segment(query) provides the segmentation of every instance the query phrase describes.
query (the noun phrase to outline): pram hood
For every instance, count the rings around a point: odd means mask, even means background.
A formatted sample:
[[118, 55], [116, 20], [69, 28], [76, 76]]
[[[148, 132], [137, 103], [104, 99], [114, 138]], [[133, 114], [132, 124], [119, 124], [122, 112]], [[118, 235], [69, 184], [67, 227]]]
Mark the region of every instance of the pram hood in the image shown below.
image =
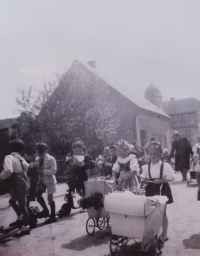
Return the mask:
[[112, 193], [108, 195], [105, 196], [104, 204], [105, 210], [111, 213], [115, 213], [125, 215], [141, 217], [146, 217], [160, 204], [165, 204], [168, 200], [166, 196], [161, 196], [149, 197], [134, 195], [133, 193], [129, 192], [130, 193], [125, 192], [123, 193]]

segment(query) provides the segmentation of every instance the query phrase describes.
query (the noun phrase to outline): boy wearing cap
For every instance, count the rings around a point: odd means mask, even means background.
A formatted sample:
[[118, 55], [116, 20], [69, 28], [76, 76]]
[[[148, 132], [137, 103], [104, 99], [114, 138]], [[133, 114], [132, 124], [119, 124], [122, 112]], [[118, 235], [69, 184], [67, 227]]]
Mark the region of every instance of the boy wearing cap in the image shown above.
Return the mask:
[[[55, 203], [53, 199], [53, 195], [56, 191], [56, 185], [57, 183], [55, 175], [57, 171], [57, 164], [55, 158], [49, 154], [48, 153], [48, 148], [47, 144], [43, 143], [38, 143], [36, 146], [37, 155], [38, 155], [35, 160], [34, 167], [37, 167], [37, 170], [39, 175], [38, 179], [37, 192], [36, 194], [37, 200], [43, 209], [39, 214], [38, 218], [39, 217], [41, 218], [50, 217], [43, 223], [46, 224], [56, 222], [55, 211]], [[47, 190], [47, 197], [50, 207], [51, 212], [49, 217], [49, 211], [42, 195], [42, 194], [46, 192]]]
[[94, 167], [94, 163], [92, 159], [88, 154], [84, 154], [84, 153], [83, 149], [84, 145], [81, 139], [77, 138], [73, 141], [72, 146], [72, 151], [70, 155], [68, 155], [67, 165], [68, 169], [67, 178], [68, 185], [70, 186], [70, 190], [73, 191], [76, 187], [77, 192], [80, 196], [84, 196], [85, 194], [85, 190], [84, 181], [88, 181], [86, 180], [88, 179], [86, 170], [87, 170]]
[[27, 172], [29, 165], [21, 155], [22, 155], [25, 148], [24, 144], [21, 140], [17, 139], [10, 142], [11, 154], [6, 156], [4, 160], [4, 170], [1, 172], [0, 177], [1, 180], [9, 178], [10, 183], [10, 187], [11, 197], [9, 201], [10, 204], [17, 215], [17, 220], [9, 225], [12, 226], [21, 226], [21, 228], [17, 234], [15, 235], [16, 237], [24, 235], [30, 235], [29, 222], [29, 216], [27, 208], [27, 199], [29, 187], [29, 181], [27, 176]]

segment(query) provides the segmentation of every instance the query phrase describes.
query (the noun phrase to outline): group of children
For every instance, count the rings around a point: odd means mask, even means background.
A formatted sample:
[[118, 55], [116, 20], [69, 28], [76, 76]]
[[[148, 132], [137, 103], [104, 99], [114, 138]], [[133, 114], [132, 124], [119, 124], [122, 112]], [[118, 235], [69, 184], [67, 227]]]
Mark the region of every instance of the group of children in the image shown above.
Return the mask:
[[[117, 146], [112, 146], [115, 150], [115, 163], [112, 164], [112, 168], [109, 173], [110, 175], [112, 170], [112, 175], [115, 181], [116, 190], [128, 189], [134, 193], [138, 193], [140, 189], [140, 185], [145, 183], [145, 195], [148, 196], [160, 195], [167, 196], [168, 199], [167, 204], [173, 203], [172, 193], [170, 188], [169, 183], [175, 179], [174, 172], [171, 166], [167, 161], [166, 152], [163, 152], [161, 144], [157, 141], [153, 140], [147, 145], [145, 154], [144, 159], [139, 161], [136, 157], [132, 152], [132, 146], [126, 141], [122, 140], [117, 143]], [[163, 221], [161, 238], [165, 241], [168, 240], [167, 234], [168, 224], [168, 220], [167, 215], [165, 210]], [[100, 170], [103, 164], [105, 164], [108, 158], [108, 154], [106, 159], [106, 156], [101, 161]], [[107, 148], [105, 148], [104, 153], [106, 153]], [[97, 163], [101, 160], [98, 158]]]
[[[57, 169], [56, 161], [54, 157], [48, 154], [48, 146], [44, 143], [40, 143], [36, 145], [37, 156], [29, 165], [22, 156], [25, 148], [23, 142], [19, 140], [15, 140], [10, 143], [12, 153], [5, 157], [4, 165], [4, 169], [0, 175], [0, 179], [5, 179], [10, 177], [11, 193], [10, 204], [18, 216], [17, 221], [10, 225], [21, 224], [21, 228], [16, 236], [30, 234], [28, 207], [30, 201], [34, 201], [35, 197], [42, 208], [42, 210], [37, 217], [42, 218], [50, 217], [44, 223], [52, 223], [56, 221], [55, 212], [55, 203], [53, 199], [53, 195], [56, 191], [56, 178], [55, 176]], [[162, 156], [162, 148], [160, 143], [154, 140], [149, 143], [146, 148], [146, 164], [142, 166], [136, 157], [133, 150], [133, 146], [126, 141], [120, 140], [116, 146], [112, 145], [104, 149], [104, 155], [99, 157], [96, 161], [100, 174], [114, 179], [116, 190], [128, 189], [134, 193], [139, 193], [141, 183], [146, 185], [146, 196], [165, 195], [168, 197], [168, 203], [172, 203], [173, 199], [170, 187], [168, 183], [174, 179], [174, 172], [169, 164], [161, 160]], [[72, 144], [72, 150], [66, 160], [67, 164], [66, 179], [71, 191], [76, 190], [80, 196], [84, 197], [85, 193], [84, 183], [87, 179], [87, 170], [95, 167], [95, 164], [91, 157], [85, 152], [83, 142], [77, 137]], [[163, 221], [163, 240], [167, 240], [167, 233], [168, 221], [166, 211]], [[43, 197], [43, 192], [47, 192], [47, 196], [50, 208], [50, 213]]]
[[[47, 144], [43, 143], [38, 143], [36, 146], [37, 155], [35, 159], [29, 165], [23, 157], [25, 149], [24, 143], [21, 140], [17, 139], [10, 142], [11, 154], [6, 156], [4, 160], [4, 168], [0, 175], [0, 180], [9, 179], [11, 197], [9, 202], [15, 212], [17, 216], [17, 220], [9, 225], [12, 227], [19, 227], [19, 232], [14, 236], [18, 237], [30, 234], [29, 217], [29, 207], [30, 201], [35, 201], [36, 197], [38, 202], [41, 206], [43, 210], [38, 214], [38, 218], [43, 218], [50, 217], [45, 221], [45, 225], [56, 221], [55, 214], [55, 203], [53, 199], [53, 195], [56, 191], [56, 179], [55, 175], [57, 171], [57, 166], [56, 161], [54, 157], [48, 154], [48, 148]], [[50, 208], [50, 215], [49, 210], [43, 197], [43, 193], [47, 192], [47, 196]]]

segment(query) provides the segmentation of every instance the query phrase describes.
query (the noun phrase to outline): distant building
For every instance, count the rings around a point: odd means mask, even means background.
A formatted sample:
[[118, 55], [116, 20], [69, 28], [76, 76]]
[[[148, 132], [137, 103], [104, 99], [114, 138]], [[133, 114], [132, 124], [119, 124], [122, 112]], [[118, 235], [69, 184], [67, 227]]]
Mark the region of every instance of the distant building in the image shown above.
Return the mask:
[[200, 133], [200, 101], [197, 99], [193, 98], [189, 98], [177, 100], [176, 101], [173, 97], [170, 101], [164, 102], [163, 103], [163, 108], [166, 113], [170, 116], [171, 116], [171, 133], [176, 130], [179, 131], [182, 136], [186, 136], [189, 139], [190, 143], [194, 144], [196, 140], [196, 136]]
[[[146, 90], [145, 95], [146, 98], [141, 98], [135, 97], [135, 93], [133, 89], [133, 94], [127, 94], [123, 90], [123, 85], [121, 86], [122, 90], [119, 91], [114, 88], [116, 83], [105, 78], [96, 70], [96, 62], [92, 61], [85, 64], [75, 60], [65, 75], [63, 80], [59, 86], [55, 90], [50, 100], [56, 102], [57, 93], [60, 89], [63, 100], [65, 100], [66, 86], [70, 86], [76, 90], [77, 86], [83, 86], [88, 89], [88, 94], [95, 85], [97, 89], [103, 87], [109, 90], [109, 97], [110, 101], [114, 102], [116, 110], [120, 119], [120, 125], [118, 128], [115, 140], [121, 139], [125, 139], [130, 142], [137, 141], [138, 145], [145, 146], [150, 140], [151, 136], [156, 136], [158, 140], [162, 143], [164, 147], [169, 148], [170, 146], [170, 118], [162, 109], [162, 97], [158, 89], [157, 89], [152, 85]], [[138, 90], [136, 85], [135, 90]]]

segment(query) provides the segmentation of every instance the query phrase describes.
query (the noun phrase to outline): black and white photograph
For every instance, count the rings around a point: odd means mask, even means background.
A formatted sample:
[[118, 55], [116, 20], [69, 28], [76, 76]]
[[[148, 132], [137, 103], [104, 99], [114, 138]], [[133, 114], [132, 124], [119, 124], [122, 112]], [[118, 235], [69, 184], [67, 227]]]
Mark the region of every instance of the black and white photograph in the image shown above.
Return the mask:
[[0, 0], [0, 256], [173, 256], [200, 256], [200, 251], [200, 135], [200, 0]]

